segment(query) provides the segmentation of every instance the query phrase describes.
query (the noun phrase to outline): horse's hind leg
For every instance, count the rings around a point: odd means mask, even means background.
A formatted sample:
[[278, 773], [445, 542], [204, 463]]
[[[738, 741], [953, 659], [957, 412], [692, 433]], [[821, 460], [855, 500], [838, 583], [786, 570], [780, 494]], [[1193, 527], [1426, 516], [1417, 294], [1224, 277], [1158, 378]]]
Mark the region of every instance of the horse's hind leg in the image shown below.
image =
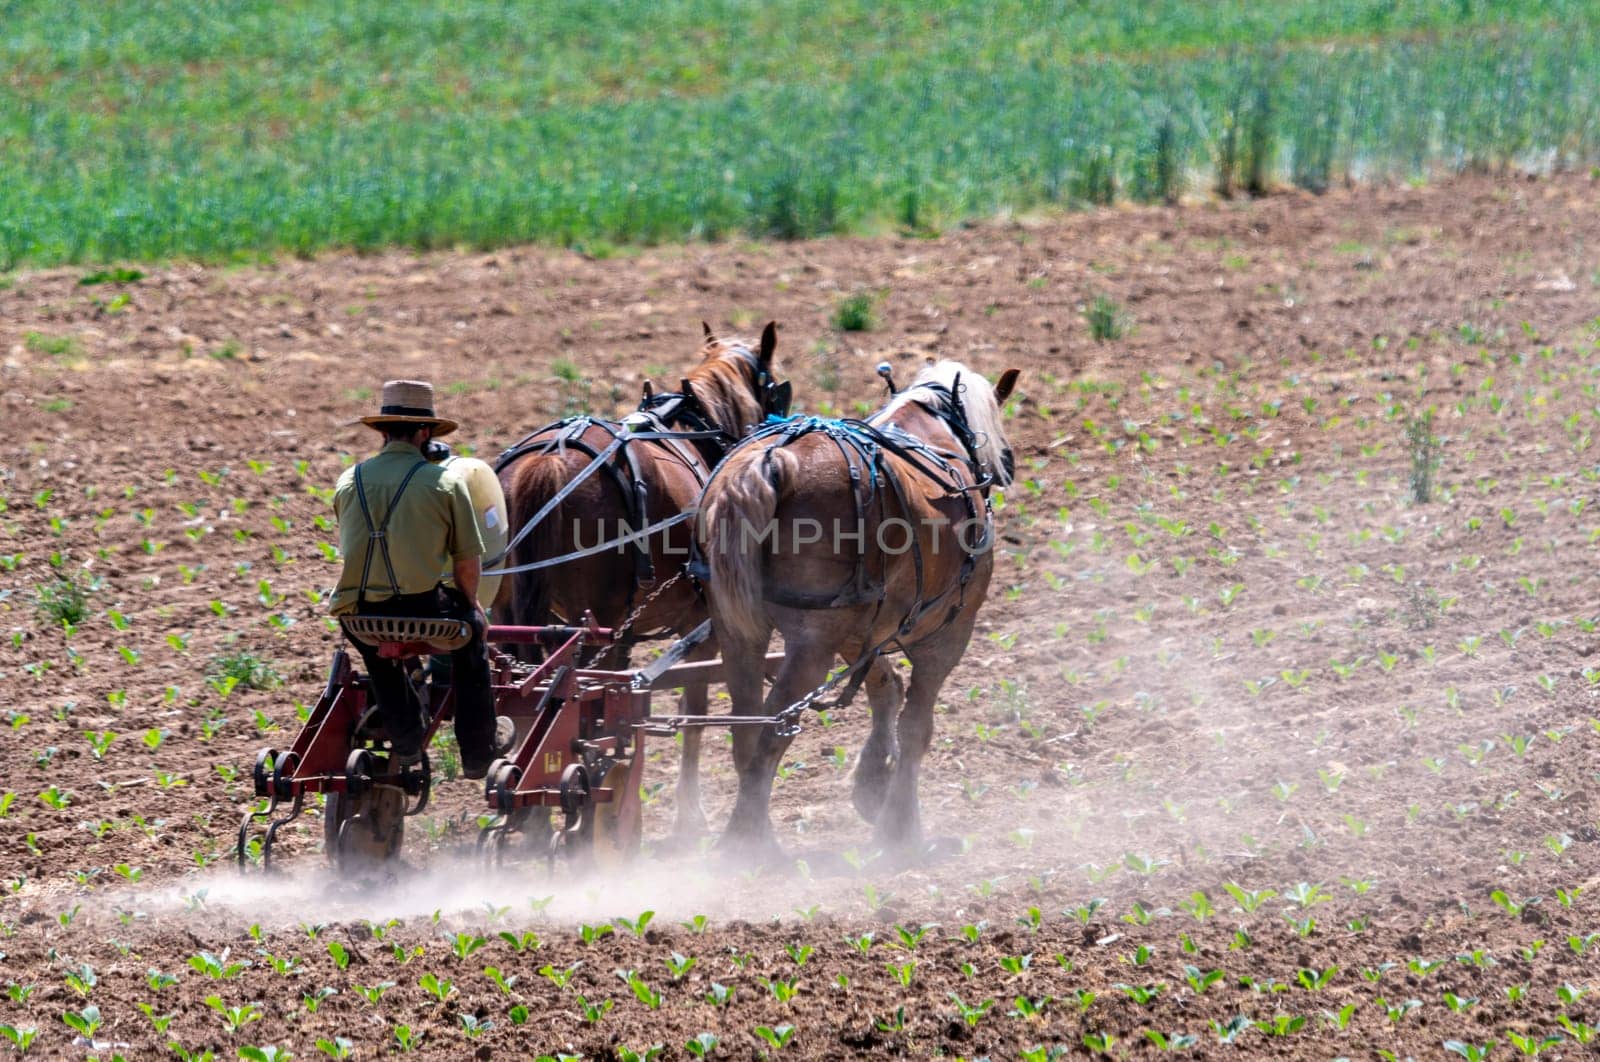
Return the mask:
[[[743, 726], [733, 729], [734, 756], [739, 782], [735, 805], [720, 844], [725, 849], [744, 850], [758, 862], [776, 862], [782, 855], [770, 822], [770, 799], [776, 767], [792, 738], [777, 735], [771, 726]], [[723, 649], [729, 688], [737, 715], [777, 714], [823, 682], [834, 657], [833, 651], [786, 640], [786, 655], [773, 688], [763, 703], [761, 696], [765, 643], [737, 654], [724, 636]]]
[[883, 848], [914, 858], [921, 855], [922, 831], [918, 793], [920, 766], [932, 740], [934, 704], [943, 684], [967, 645], [976, 613], [975, 608], [950, 627], [910, 648], [907, 655], [912, 664], [909, 687], [897, 723], [898, 752], [882, 808], [876, 822], [875, 839]]
[[[700, 784], [700, 756], [704, 727], [688, 726], [680, 730], [682, 745], [679, 776], [677, 784], [675, 833], [684, 838], [698, 837], [706, 832], [707, 822], [703, 807]], [[687, 716], [705, 716], [708, 708], [708, 685], [704, 682], [685, 684], [679, 704], [680, 713]], [[691, 652], [686, 659], [693, 661], [712, 659], [718, 653], [715, 641], [708, 641]]]
[[871, 662], [865, 684], [871, 710], [871, 731], [859, 755], [853, 776], [852, 801], [859, 814], [868, 822], [875, 822], [881, 810], [896, 757], [895, 721], [899, 714], [903, 698], [903, 685], [892, 662], [879, 655]]

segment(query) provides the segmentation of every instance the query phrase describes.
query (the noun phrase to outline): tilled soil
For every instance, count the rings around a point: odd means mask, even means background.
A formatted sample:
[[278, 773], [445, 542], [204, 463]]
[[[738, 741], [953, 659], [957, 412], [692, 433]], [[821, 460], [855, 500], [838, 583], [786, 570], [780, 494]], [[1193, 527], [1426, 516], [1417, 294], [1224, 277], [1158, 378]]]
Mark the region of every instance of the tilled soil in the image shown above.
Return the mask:
[[[691, 1057], [716, 1038], [710, 1057], [1156, 1055], [1166, 1046], [1208, 1057], [1476, 1057], [1587, 1057], [1600, 964], [1593, 577], [1600, 334], [1600, 221], [1591, 177], [1486, 180], [983, 224], [932, 240], [895, 238], [661, 249], [603, 262], [551, 251], [328, 258], [239, 268], [147, 267], [141, 279], [83, 287], [79, 270], [13, 276], [0, 294], [0, 627], [0, 881], [0, 1032], [43, 1057], [268, 1057], [415, 1052], [430, 1057]], [[882, 400], [872, 366], [887, 358], [905, 380], [928, 354], [1025, 373], [1009, 425], [1020, 481], [994, 501], [1002, 548], [978, 634], [945, 689], [922, 792], [926, 823], [962, 854], [908, 868], [879, 859], [848, 798], [850, 760], [865, 734], [865, 704], [811, 721], [788, 755], [773, 808], [794, 869], [753, 873], [672, 835], [674, 755], [664, 740], [650, 753], [646, 851], [636, 864], [581, 879], [535, 858], [491, 871], [475, 858], [480, 787], [454, 779], [409, 830], [405, 863], [390, 882], [336, 881], [323, 870], [315, 809], [281, 838], [282, 875], [238, 877], [231, 860], [255, 749], [287, 743], [337, 644], [316, 595], [333, 580], [326, 488], [372, 441], [352, 426], [386, 376], [428, 376], [483, 456], [568, 409], [626, 410], [646, 377], [671, 387], [698, 345], [700, 323], [752, 335], [768, 317], [781, 322], [780, 363], [804, 409], [855, 416]], [[708, 742], [708, 811], [717, 825], [732, 802], [731, 762]], [[41, 602], [64, 575], [90, 588], [70, 629]], [[875, 327], [843, 334], [829, 323], [840, 299], [871, 293]], [[244, 653], [271, 667], [232, 687], [221, 673]], [[1095, 298], [1122, 336], [1092, 337]]]

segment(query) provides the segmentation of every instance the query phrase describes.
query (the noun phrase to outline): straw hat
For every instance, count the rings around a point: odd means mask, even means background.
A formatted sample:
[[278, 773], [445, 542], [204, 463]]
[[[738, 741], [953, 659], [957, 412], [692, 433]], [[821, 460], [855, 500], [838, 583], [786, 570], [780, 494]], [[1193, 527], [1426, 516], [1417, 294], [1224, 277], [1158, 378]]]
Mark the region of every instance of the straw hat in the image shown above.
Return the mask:
[[359, 423], [376, 428], [391, 424], [433, 425], [436, 438], [457, 430], [458, 422], [435, 415], [432, 384], [424, 381], [404, 380], [393, 380], [383, 383], [380, 413], [360, 418]]

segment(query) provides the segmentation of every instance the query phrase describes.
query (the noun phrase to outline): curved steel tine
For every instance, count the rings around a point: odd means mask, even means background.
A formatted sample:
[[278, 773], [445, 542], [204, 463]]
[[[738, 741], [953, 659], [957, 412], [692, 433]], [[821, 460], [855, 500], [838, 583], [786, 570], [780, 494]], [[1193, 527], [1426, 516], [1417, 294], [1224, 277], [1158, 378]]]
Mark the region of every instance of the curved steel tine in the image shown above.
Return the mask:
[[238, 868], [241, 874], [248, 873], [248, 865], [247, 850], [249, 833], [257, 814], [253, 809], [246, 812], [238, 830], [236, 855]]
[[246, 851], [250, 829], [255, 819], [268, 819], [279, 806], [280, 802], [279, 797], [275, 794], [270, 796], [268, 805], [264, 810], [258, 811], [252, 809], [247, 811], [242, 820], [238, 833], [236, 858], [241, 872], [245, 872], [247, 868], [247, 856]]
[[274, 845], [278, 829], [296, 819], [303, 812], [304, 792], [296, 794], [292, 808], [288, 815], [274, 820], [268, 824], [262, 848], [262, 860], [264, 872], [270, 872], [272, 868], [271, 852]]

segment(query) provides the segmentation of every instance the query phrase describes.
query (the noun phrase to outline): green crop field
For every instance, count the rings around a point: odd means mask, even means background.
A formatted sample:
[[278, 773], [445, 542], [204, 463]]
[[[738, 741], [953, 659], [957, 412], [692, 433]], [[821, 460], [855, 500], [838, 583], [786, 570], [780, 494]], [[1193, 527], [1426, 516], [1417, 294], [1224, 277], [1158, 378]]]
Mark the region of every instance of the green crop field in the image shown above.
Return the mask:
[[521, 3], [505, 2], [342, 4], [329, 0], [0, 3], [0, 265], [313, 252], [322, 247], [493, 245], [534, 240], [604, 249], [615, 244], [746, 234], [775, 238], [891, 226], [917, 231], [1000, 211], [1128, 198], [1158, 200], [1189, 191], [1253, 192], [1286, 181], [1317, 190], [1348, 175], [1425, 175], [1439, 168], [1591, 164], [1600, 154], [1600, 4], [1591, 0], [1286, 0], [1282, 3], [1094, 0], [931, 4], [834, 0]]

